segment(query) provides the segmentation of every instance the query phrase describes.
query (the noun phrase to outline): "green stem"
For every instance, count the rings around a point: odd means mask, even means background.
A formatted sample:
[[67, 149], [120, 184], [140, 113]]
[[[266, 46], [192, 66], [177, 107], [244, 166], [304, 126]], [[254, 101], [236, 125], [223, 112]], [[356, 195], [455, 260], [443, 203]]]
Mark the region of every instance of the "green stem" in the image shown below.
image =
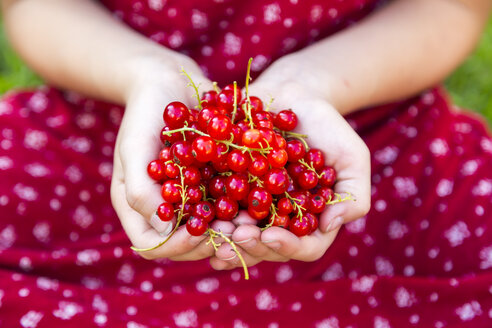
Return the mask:
[[251, 129], [253, 129], [254, 125], [251, 112], [251, 103], [249, 95], [249, 83], [251, 79], [250, 73], [251, 71], [251, 66], [253, 58], [251, 57], [248, 62], [246, 78], [245, 86], [246, 106], [246, 110], [245, 112]]
[[286, 198], [288, 198], [292, 202], [294, 210], [297, 211], [297, 217], [301, 218], [302, 221], [302, 214], [306, 209], [295, 202], [300, 200], [294, 198], [287, 192], [285, 192]]
[[244, 272], [245, 280], [249, 280], [249, 273], [248, 268], [241, 254], [238, 250], [234, 242], [226, 236], [220, 231], [216, 231], [210, 228], [207, 230], [210, 235], [210, 239], [209, 239], [208, 243], [211, 243], [215, 250], [216, 252], [220, 244], [216, 243], [214, 239], [214, 238], [219, 237], [223, 238], [226, 242], [230, 244], [234, 251], [237, 255], [242, 265]]
[[181, 73], [186, 76], [189, 80], [188, 86], [192, 86], [195, 90], [195, 96], [198, 102], [198, 106], [200, 110], [202, 109], [201, 100], [198, 87], [194, 82], [189, 74], [185, 71], [183, 67], [181, 67]]
[[237, 111], [237, 83], [238, 82], [234, 81], [234, 102], [232, 116], [232, 121], [234, 124]]

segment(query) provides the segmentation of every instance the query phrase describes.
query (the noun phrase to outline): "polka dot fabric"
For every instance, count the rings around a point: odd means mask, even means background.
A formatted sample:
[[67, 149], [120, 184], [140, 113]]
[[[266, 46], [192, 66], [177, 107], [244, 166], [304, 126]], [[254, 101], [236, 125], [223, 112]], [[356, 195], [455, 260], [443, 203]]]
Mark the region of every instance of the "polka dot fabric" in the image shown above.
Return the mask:
[[235, 80], [244, 81], [248, 59], [253, 57], [252, 70], [253, 78], [257, 75], [276, 59], [286, 54], [302, 48], [347, 26], [367, 15], [382, 0], [352, 0], [348, 1], [338, 0], [323, 1], [315, 0], [286, 0], [274, 1], [256, 0], [252, 1], [236, 0], [124, 0], [103, 0], [102, 2], [119, 18], [136, 30], [165, 46], [188, 55], [195, 59], [209, 78], [223, 86]]
[[[123, 111], [121, 107], [84, 98], [74, 93], [44, 87], [33, 91], [8, 93], [0, 102], [0, 327], [274, 327], [384, 328], [393, 327], [491, 327], [492, 320], [492, 140], [483, 123], [451, 106], [442, 90], [436, 88], [409, 100], [357, 112], [346, 118], [368, 144], [372, 154], [372, 208], [368, 215], [343, 227], [334, 243], [322, 259], [315, 262], [262, 263], [250, 269], [251, 281], [242, 280], [242, 270], [214, 271], [206, 261], [190, 262], [146, 261], [131, 251], [129, 242], [111, 206], [109, 193], [114, 143]], [[300, 48], [314, 40], [301, 27], [311, 24], [313, 2], [214, 1], [150, 1], [107, 1], [108, 7], [139, 31], [168, 46], [174, 32], [183, 36], [177, 49], [193, 55], [212, 78], [224, 82], [241, 78], [242, 67], [227, 68], [228, 57], [238, 65], [255, 51], [268, 59], [258, 72], [282, 53], [272, 48], [242, 46], [227, 55], [223, 43], [228, 32], [243, 40], [262, 30], [260, 40], [293, 37]], [[319, 37], [325, 36], [367, 13], [373, 2], [336, 0], [320, 3]], [[289, 30], [288, 9], [295, 6], [300, 7], [296, 20], [303, 23]], [[162, 25], [173, 8], [180, 24]], [[283, 29], [265, 29], [266, 22], [283, 25]], [[249, 26], [243, 18], [257, 17]], [[221, 20], [230, 22], [225, 28], [220, 28]]]

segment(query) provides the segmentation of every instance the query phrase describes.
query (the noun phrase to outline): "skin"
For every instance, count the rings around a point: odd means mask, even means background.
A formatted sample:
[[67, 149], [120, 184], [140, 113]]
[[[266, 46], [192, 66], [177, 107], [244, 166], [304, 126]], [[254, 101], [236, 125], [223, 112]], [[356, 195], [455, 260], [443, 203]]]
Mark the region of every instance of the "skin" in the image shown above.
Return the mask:
[[[336, 218], [341, 218], [340, 224], [362, 217], [370, 210], [370, 170], [369, 151], [362, 141], [341, 116], [357, 109], [411, 96], [439, 82], [454, 70], [474, 47], [487, 19], [492, 3], [488, 0], [396, 0], [355, 26], [300, 51], [283, 57], [271, 65], [251, 86], [250, 93], [267, 99], [274, 94], [276, 109], [292, 108], [300, 118], [299, 133], [308, 130], [310, 144], [325, 151], [328, 164], [334, 166], [338, 174], [337, 192], [351, 192], [357, 201], [340, 203], [331, 207], [320, 217], [320, 231], [306, 237], [298, 238], [286, 230], [273, 227], [261, 232], [244, 212], [232, 222], [217, 222], [215, 227], [230, 235], [241, 247], [241, 253], [249, 266], [264, 261], [315, 260], [322, 256], [334, 240], [340, 226], [334, 223]], [[126, 109], [115, 147], [111, 196], [114, 207], [132, 243], [141, 248], [152, 246], [163, 240], [149, 220], [160, 202], [159, 187], [146, 175], [146, 166], [160, 148], [159, 135], [163, 106], [177, 99], [193, 105], [192, 93], [179, 71], [182, 65], [204, 91], [211, 89], [211, 84], [193, 60], [154, 43], [115, 20], [104, 8], [88, 0], [2, 0], [5, 25], [12, 45], [29, 65], [51, 84], [124, 105]], [[240, 265], [237, 256], [231, 256], [231, 247], [224, 243], [215, 254], [210, 245], [206, 245], [203, 237], [193, 237], [181, 228], [166, 244], [156, 250], [140, 254], [149, 259], [166, 257], [176, 260], [196, 260], [209, 257], [215, 269], [230, 269]], [[323, 130], [319, 126], [319, 122], [325, 122]], [[166, 228], [161, 225], [157, 229], [162, 232]], [[325, 132], [328, 123], [330, 132]]]

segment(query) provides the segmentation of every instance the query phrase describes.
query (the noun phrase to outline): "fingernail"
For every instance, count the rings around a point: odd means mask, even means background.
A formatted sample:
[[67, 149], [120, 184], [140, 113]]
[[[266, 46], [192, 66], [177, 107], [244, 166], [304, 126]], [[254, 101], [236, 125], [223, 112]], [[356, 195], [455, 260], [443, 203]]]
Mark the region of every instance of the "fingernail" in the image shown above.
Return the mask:
[[235, 251], [231, 249], [231, 251], [233, 251], [234, 253], [232, 257], [226, 258], [222, 258], [223, 261], [228, 261], [233, 259], [237, 257], [237, 254], [234, 252]]
[[164, 237], [169, 235], [171, 233], [172, 229], [172, 224], [169, 222], [165, 222], [160, 219], [156, 213], [154, 213], [151, 218], [150, 220], [150, 224], [160, 235]]
[[244, 244], [254, 239], [252, 238], [248, 238], [248, 239], [240, 241], [235, 241], [236, 244]]
[[338, 228], [342, 225], [344, 221], [342, 217], [337, 217], [331, 221], [326, 230], [326, 232], [330, 232], [337, 229]]
[[254, 238], [250, 238], [239, 242], [236, 242], [236, 244], [240, 244], [243, 249], [248, 249], [252, 248], [257, 245], [257, 240]]

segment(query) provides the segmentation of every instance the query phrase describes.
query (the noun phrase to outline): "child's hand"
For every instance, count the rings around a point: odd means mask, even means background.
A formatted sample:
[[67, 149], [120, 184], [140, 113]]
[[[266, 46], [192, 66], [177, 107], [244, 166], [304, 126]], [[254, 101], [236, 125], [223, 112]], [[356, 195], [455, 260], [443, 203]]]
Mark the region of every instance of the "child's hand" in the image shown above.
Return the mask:
[[[161, 185], [150, 178], [147, 174], [147, 164], [156, 157], [162, 146], [159, 135], [161, 130], [164, 125], [162, 116], [164, 107], [170, 102], [178, 100], [190, 105], [196, 104], [196, 100], [192, 96], [192, 89], [185, 86], [188, 81], [178, 74], [178, 67], [175, 73], [162, 72], [162, 80], [154, 79], [150, 82], [143, 78], [143, 83], [137, 83], [132, 89], [127, 104], [124, 117], [119, 131], [114, 154], [114, 169], [111, 190], [112, 203], [130, 240], [136, 248], [150, 248], [162, 242], [171, 231], [170, 223], [161, 221], [154, 214], [159, 204], [163, 202], [161, 195]], [[209, 245], [205, 245], [205, 236], [195, 237], [190, 235], [183, 226], [162, 246], [154, 250], [140, 253], [146, 259], [165, 258], [170, 258], [174, 260], [196, 260], [213, 256], [213, 248]], [[187, 70], [197, 84], [201, 83], [200, 89], [205, 90], [211, 89], [212, 85], [201, 73], [198, 68], [188, 67]], [[215, 229], [227, 233], [231, 233], [234, 226], [229, 222], [216, 222]]]
[[[278, 74], [270, 74], [268, 69], [250, 88], [250, 94], [255, 95], [266, 101], [272, 94], [275, 98], [273, 106], [276, 110], [291, 109], [297, 114], [299, 121], [296, 131], [308, 135], [307, 143], [313, 148], [320, 148], [325, 155], [326, 164], [334, 167], [337, 173], [337, 182], [335, 186], [335, 192], [343, 194], [350, 193], [356, 201], [346, 201], [332, 205], [320, 215], [319, 230], [310, 235], [299, 238], [287, 230], [279, 227], [272, 227], [262, 232], [259, 227], [255, 226], [256, 221], [250, 218], [244, 211], [235, 220], [235, 224], [242, 223], [233, 233], [233, 240], [240, 245], [242, 254], [248, 266], [264, 261], [287, 261], [291, 259], [306, 261], [318, 260], [326, 251], [333, 241], [341, 225], [364, 216], [370, 209], [370, 154], [365, 144], [345, 120], [329, 103], [301, 85], [293, 82], [287, 83], [277, 80]], [[237, 257], [231, 258], [230, 245], [222, 245], [211, 260], [212, 266], [217, 269], [228, 269], [241, 265]]]

